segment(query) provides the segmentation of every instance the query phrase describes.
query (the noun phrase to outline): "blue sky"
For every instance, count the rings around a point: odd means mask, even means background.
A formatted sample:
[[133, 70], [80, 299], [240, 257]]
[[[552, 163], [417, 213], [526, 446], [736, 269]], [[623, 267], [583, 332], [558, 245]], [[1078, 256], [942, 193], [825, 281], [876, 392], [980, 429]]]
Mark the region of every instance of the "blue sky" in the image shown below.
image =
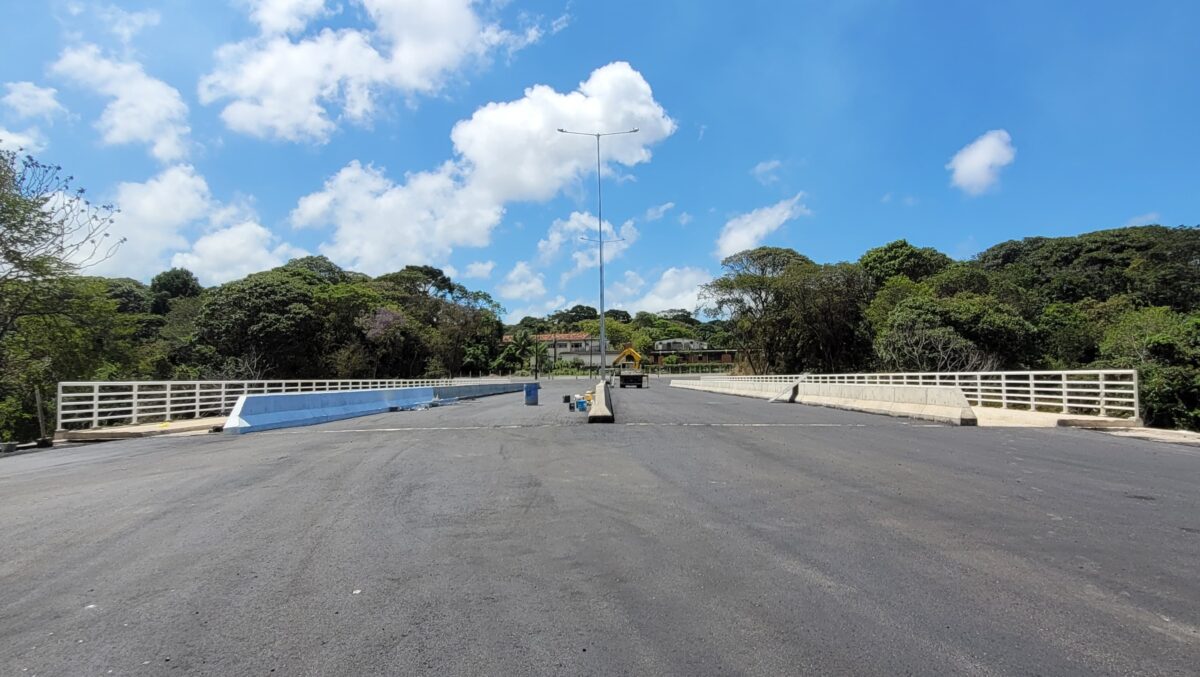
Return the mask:
[[580, 236], [595, 234], [594, 141], [555, 133], [555, 127], [643, 130], [605, 141], [604, 206], [611, 237], [625, 236], [607, 255], [608, 305], [635, 310], [695, 306], [695, 287], [720, 272], [720, 255], [759, 244], [793, 247], [818, 261], [852, 260], [871, 247], [902, 237], [963, 259], [998, 241], [1035, 235], [1063, 235], [1137, 223], [1196, 224], [1200, 197], [1200, 40], [1200, 5], [1185, 2], [993, 3], [872, 1], [744, 3], [412, 0], [169, 0], [158, 3], [54, 1], [0, 7], [0, 144], [24, 146], [73, 173], [94, 199], [118, 203], [122, 210], [114, 230], [129, 241], [95, 272], [146, 280], [171, 264], [188, 266], [210, 285], [308, 253], [324, 253], [343, 266], [377, 275], [417, 262], [446, 267], [464, 284], [492, 292], [516, 318], [596, 300], [595, 252]]

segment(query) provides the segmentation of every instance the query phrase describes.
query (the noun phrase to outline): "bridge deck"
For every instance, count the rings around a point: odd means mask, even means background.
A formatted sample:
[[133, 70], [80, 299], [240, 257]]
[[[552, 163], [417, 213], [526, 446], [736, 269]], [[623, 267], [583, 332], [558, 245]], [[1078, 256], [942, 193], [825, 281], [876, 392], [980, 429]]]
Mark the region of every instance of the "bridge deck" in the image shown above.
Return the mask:
[[1200, 664], [1200, 489], [1200, 450], [1080, 430], [960, 428], [658, 387], [616, 391], [618, 424], [590, 426], [557, 401], [580, 384], [553, 382], [541, 393], [542, 407], [524, 407], [519, 396], [501, 396], [428, 411], [387, 414], [305, 428], [248, 435], [137, 439], [0, 460], [0, 665], [14, 674], [163, 674], [168, 668], [207, 674], [721, 674], [840, 673], [867, 674], [1185, 674]]

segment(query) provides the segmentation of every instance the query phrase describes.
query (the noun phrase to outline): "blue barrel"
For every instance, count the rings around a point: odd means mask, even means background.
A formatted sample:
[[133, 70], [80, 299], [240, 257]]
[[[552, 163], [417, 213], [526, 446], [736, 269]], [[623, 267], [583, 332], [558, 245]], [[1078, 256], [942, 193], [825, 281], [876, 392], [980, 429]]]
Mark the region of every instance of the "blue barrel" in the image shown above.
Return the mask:
[[524, 387], [524, 392], [525, 404], [529, 406], [538, 406], [538, 396], [539, 384], [535, 383], [527, 383]]

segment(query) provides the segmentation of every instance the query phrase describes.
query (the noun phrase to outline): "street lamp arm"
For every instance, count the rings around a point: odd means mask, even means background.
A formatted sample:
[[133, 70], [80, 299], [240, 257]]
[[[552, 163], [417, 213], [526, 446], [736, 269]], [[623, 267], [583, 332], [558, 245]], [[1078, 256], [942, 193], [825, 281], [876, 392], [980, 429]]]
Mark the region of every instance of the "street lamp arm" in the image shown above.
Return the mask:
[[597, 229], [598, 239], [594, 240], [599, 245], [598, 262], [600, 287], [599, 292], [600, 365], [599, 370], [602, 378], [607, 370], [607, 347], [604, 284], [604, 245], [606, 241], [603, 236], [602, 191], [600, 143], [602, 137], [608, 136], [637, 133], [640, 129], [636, 127], [630, 130], [614, 132], [595, 132], [591, 133], [567, 130], [563, 128], [556, 129], [560, 133], [595, 137], [596, 143], [597, 199]]
[[641, 129], [636, 127], [629, 130], [612, 132], [584, 132], [568, 130], [563, 128], [559, 128], [556, 130], [560, 133], [596, 137], [630, 134], [639, 132]]

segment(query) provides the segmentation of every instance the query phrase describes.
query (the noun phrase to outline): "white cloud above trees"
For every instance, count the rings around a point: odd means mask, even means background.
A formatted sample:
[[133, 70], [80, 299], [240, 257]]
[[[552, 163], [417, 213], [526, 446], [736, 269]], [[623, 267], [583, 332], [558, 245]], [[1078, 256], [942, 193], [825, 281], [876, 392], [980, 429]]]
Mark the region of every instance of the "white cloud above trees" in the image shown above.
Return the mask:
[[188, 108], [177, 90], [164, 82], [147, 74], [139, 62], [106, 57], [93, 43], [67, 48], [50, 68], [52, 73], [90, 91], [110, 99], [96, 124], [104, 142], [109, 145], [140, 143], [148, 145], [152, 156], [161, 162], [175, 162], [187, 156], [189, 141]]
[[247, 220], [204, 234], [195, 241], [188, 250], [174, 254], [170, 266], [188, 268], [206, 285], [219, 284], [246, 276], [255, 272], [279, 266], [294, 258], [306, 256], [307, 252], [283, 242], [269, 230], [253, 220]]
[[96, 265], [91, 271], [97, 274], [144, 279], [166, 268], [168, 253], [188, 247], [186, 229], [209, 218], [219, 206], [212, 198], [208, 184], [190, 165], [177, 165], [165, 169], [145, 182], [122, 182], [117, 187], [114, 202], [120, 211], [109, 231], [111, 237], [126, 239], [111, 258]]
[[756, 209], [748, 213], [739, 215], [727, 221], [718, 238], [715, 252], [718, 258], [724, 258], [738, 252], [756, 247], [769, 235], [775, 231], [785, 223], [800, 216], [810, 215], [811, 211], [802, 203], [805, 193], [799, 193], [794, 196], [769, 206]]
[[41, 87], [32, 82], [24, 81], [5, 83], [6, 94], [0, 100], [4, 106], [10, 109], [21, 119], [40, 118], [48, 118], [67, 111], [57, 99], [57, 90], [53, 88]]
[[988, 131], [958, 151], [945, 167], [951, 174], [951, 184], [971, 196], [981, 195], [999, 182], [1000, 171], [1015, 160], [1016, 151], [1009, 133], [1002, 129]]
[[482, 19], [471, 0], [355, 0], [370, 21], [370, 27], [311, 27], [311, 22], [335, 11], [337, 7], [318, 0], [252, 0], [248, 5], [251, 20], [259, 26], [259, 36], [219, 47], [215, 54], [216, 68], [199, 81], [199, 96], [204, 105], [225, 101], [220, 117], [230, 129], [253, 136], [322, 143], [327, 142], [341, 119], [364, 124], [374, 116], [379, 94], [392, 90], [409, 97], [437, 93], [449, 78], [470, 63], [485, 60], [496, 51], [512, 53], [541, 39], [541, 28], [533, 26], [514, 32]]
[[[537, 243], [540, 263], [545, 264], [553, 262], [565, 245], [571, 253], [570, 257], [574, 264], [572, 268], [563, 273], [560, 284], [564, 284], [573, 277], [588, 269], [597, 267], [599, 262], [599, 249], [597, 244], [596, 217], [589, 212], [572, 212], [568, 218], [555, 220], [548, 229], [547, 236]], [[602, 230], [605, 241], [605, 262], [609, 263], [617, 259], [638, 240], [640, 233], [631, 219], [624, 222], [619, 229], [607, 220], [603, 222]]]
[[546, 291], [544, 283], [544, 277], [541, 273], [535, 272], [526, 261], [518, 261], [497, 287], [497, 292], [503, 299], [519, 300], [527, 302], [545, 295]]
[[472, 262], [467, 265], [463, 276], [470, 279], [479, 279], [484, 280], [489, 279], [496, 265], [494, 261], [489, 260], [484, 262]]
[[15, 152], [19, 151], [36, 154], [41, 152], [47, 145], [46, 139], [35, 126], [24, 131], [15, 131], [0, 126], [0, 150], [11, 151]]
[[[407, 174], [403, 183], [394, 182], [379, 168], [353, 161], [328, 180], [322, 189], [300, 199], [290, 218], [296, 227], [333, 227], [333, 234], [320, 246], [321, 252], [346, 267], [377, 275], [409, 264], [443, 264], [456, 246], [485, 247], [510, 202], [545, 201], [594, 170], [594, 147], [581, 138], [558, 135], [556, 127], [591, 128], [601, 124], [642, 128], [639, 134], [616, 137], [604, 147], [605, 171], [612, 165], [632, 166], [651, 160], [650, 147], [675, 132], [675, 123], [655, 100], [643, 76], [621, 61], [598, 69], [572, 93], [560, 93], [541, 85], [531, 87], [516, 101], [487, 104], [452, 128], [455, 157], [432, 170]], [[621, 227], [623, 235], [636, 238], [636, 229], [630, 224]], [[587, 257], [582, 255], [576, 265], [587, 267]]]
[[625, 304], [626, 308], [631, 312], [645, 311], [656, 312], [669, 309], [678, 308], [694, 311], [699, 304], [700, 287], [712, 280], [712, 276], [705, 270], [694, 267], [672, 267], [665, 270], [660, 277], [645, 295]]

